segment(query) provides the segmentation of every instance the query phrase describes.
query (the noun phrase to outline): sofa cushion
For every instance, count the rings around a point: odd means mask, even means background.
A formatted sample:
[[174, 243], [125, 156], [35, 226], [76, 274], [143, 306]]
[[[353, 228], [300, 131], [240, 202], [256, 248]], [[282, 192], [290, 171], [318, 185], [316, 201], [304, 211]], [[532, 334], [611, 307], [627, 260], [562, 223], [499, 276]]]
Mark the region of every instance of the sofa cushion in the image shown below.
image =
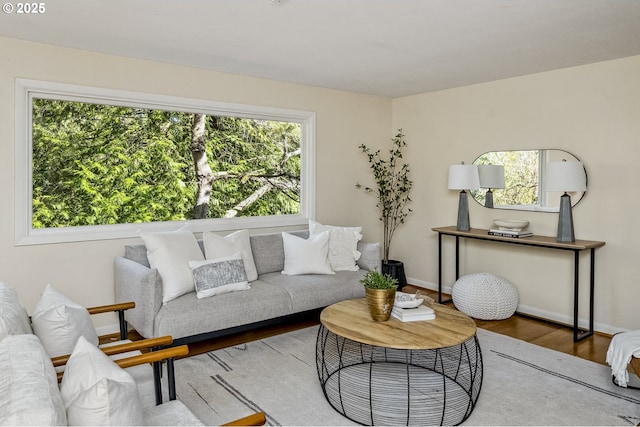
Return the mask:
[[360, 268], [355, 262], [360, 258], [361, 254], [357, 249], [358, 242], [362, 239], [361, 227], [346, 227], [329, 225], [325, 225], [313, 220], [309, 220], [309, 232], [311, 237], [326, 231], [330, 232], [328, 256], [332, 271], [341, 271], [345, 270], [352, 271], [356, 271]]
[[67, 411], [68, 425], [144, 425], [142, 406], [139, 399], [137, 386], [131, 375], [117, 365], [98, 348], [81, 337], [78, 341], [67, 364], [60, 388]]
[[170, 232], [144, 233], [141, 236], [145, 243], [147, 250], [147, 254], [151, 268], [157, 268], [162, 279], [163, 289], [163, 305], [175, 298], [194, 290], [194, 283], [188, 261], [204, 261], [204, 256], [193, 233], [187, 230], [178, 230]]
[[7, 335], [27, 334], [31, 334], [32, 331], [28, 315], [25, 309], [22, 305], [14, 288], [3, 282], [0, 282], [0, 339]]
[[50, 358], [35, 335], [10, 335], [0, 342], [0, 425], [66, 425], [67, 421], [65, 409], [58, 385], [56, 374]]
[[56, 290], [48, 283], [35, 309], [32, 318], [33, 329], [51, 358], [71, 353], [79, 337], [83, 336], [96, 346], [98, 342], [97, 333], [86, 308], [80, 305]]
[[229, 256], [239, 251], [243, 259], [247, 280], [250, 282], [257, 280], [258, 275], [253, 257], [248, 230], [240, 230], [223, 237], [211, 232], [203, 232], [203, 241], [206, 259], [216, 259]]
[[267, 283], [285, 289], [291, 299], [293, 312], [300, 312], [325, 307], [344, 300], [366, 297], [364, 287], [359, 281], [366, 272], [363, 270], [356, 271], [340, 271], [332, 275], [319, 275], [289, 276], [276, 273], [270, 273], [260, 276], [259, 282]]
[[307, 240], [282, 231], [282, 234], [285, 260], [282, 273], [288, 275], [315, 274], [334, 274], [331, 268], [328, 257], [329, 241], [330, 234], [328, 230], [319, 234], [310, 236]]
[[125, 250], [124, 257], [131, 260], [150, 268], [150, 264], [147, 255], [147, 247], [143, 244], [136, 245], [125, 245]]
[[[250, 241], [253, 255], [258, 275], [272, 272], [276, 272], [280, 273], [284, 267], [284, 250], [282, 237], [281, 233], [269, 233], [265, 234], [250, 235]], [[291, 231], [290, 234], [303, 238], [308, 238], [308, 230], [301, 230], [297, 231]]]
[[292, 313], [292, 303], [289, 294], [280, 286], [264, 283], [259, 279], [251, 284], [251, 289], [240, 292], [234, 292], [217, 295], [212, 298], [197, 299], [195, 293], [186, 294], [161, 307], [155, 319], [154, 336], [171, 335], [175, 339], [257, 322], [290, 314]]
[[199, 299], [234, 291], [246, 290], [250, 288], [245, 270], [244, 262], [239, 251], [229, 256], [201, 261], [190, 261], [189, 265], [192, 270], [195, 285], [196, 295]]

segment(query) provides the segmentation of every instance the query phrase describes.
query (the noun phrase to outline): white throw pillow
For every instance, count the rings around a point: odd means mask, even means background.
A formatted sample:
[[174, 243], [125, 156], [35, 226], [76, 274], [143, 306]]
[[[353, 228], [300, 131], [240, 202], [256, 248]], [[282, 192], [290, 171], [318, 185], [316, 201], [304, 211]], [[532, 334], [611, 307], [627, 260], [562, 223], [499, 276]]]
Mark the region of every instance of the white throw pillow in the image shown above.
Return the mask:
[[64, 403], [67, 410], [68, 425], [144, 425], [142, 406], [139, 398], [137, 386], [131, 375], [117, 365], [99, 349], [81, 337], [77, 343], [66, 366], [60, 387]]
[[198, 261], [190, 261], [189, 265], [192, 270], [195, 286], [197, 299], [203, 298], [230, 292], [250, 289], [250, 287], [245, 270], [243, 259], [239, 251], [229, 256], [212, 260]]
[[305, 239], [283, 232], [282, 233], [285, 260], [282, 274], [292, 275], [311, 274], [334, 274], [328, 259], [329, 239], [329, 232], [327, 231]]
[[311, 236], [327, 231], [330, 232], [328, 257], [333, 271], [340, 271], [344, 270], [351, 271], [356, 271], [360, 268], [356, 263], [362, 254], [357, 249], [358, 242], [362, 239], [361, 227], [343, 227], [339, 226], [325, 225], [313, 220], [309, 220], [309, 231]]
[[98, 336], [87, 309], [54, 289], [50, 284], [48, 284], [35, 308], [32, 318], [33, 331], [39, 338], [51, 358], [71, 353], [79, 337], [83, 336], [94, 345], [98, 345]]
[[19, 425], [36, 426], [67, 425], [66, 411], [58, 385], [57, 378], [50, 357], [45, 351], [37, 337], [32, 334], [10, 335], [0, 342], [0, 425], [7, 426], [15, 426]]
[[170, 232], [145, 233], [141, 235], [147, 249], [147, 254], [151, 268], [157, 269], [162, 279], [163, 291], [163, 304], [194, 290], [194, 282], [188, 262], [192, 260], [203, 261], [204, 256], [193, 233], [186, 230], [179, 230]]
[[239, 230], [223, 237], [211, 232], [203, 232], [203, 241], [206, 259], [216, 259], [229, 256], [240, 251], [243, 261], [248, 282], [256, 281], [258, 276], [252, 252], [248, 230]]
[[27, 312], [21, 303], [15, 289], [3, 282], [0, 282], [0, 339], [4, 336], [8, 335], [27, 334], [33, 333]]

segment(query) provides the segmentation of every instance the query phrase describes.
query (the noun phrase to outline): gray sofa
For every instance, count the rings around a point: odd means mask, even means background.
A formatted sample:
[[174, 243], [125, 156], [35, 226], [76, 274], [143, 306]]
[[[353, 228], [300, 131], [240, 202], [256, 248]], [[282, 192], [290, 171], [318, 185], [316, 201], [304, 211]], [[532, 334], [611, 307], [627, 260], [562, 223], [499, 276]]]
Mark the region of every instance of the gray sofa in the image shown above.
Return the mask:
[[[367, 271], [380, 267], [380, 244], [374, 243], [358, 242], [358, 249], [362, 255], [358, 261], [359, 271], [339, 271], [331, 275], [285, 275], [281, 273], [284, 267], [284, 247], [281, 233], [250, 235], [251, 248], [259, 279], [252, 282], [249, 290], [226, 293], [207, 298], [197, 299], [194, 291], [162, 304], [162, 280], [157, 269], [151, 269], [148, 262], [146, 248], [143, 244], [126, 246], [124, 256], [115, 257], [115, 290], [117, 302], [135, 301], [136, 308], [126, 311], [126, 321], [145, 338], [168, 335], [174, 337], [174, 345], [189, 343], [246, 330], [278, 321], [285, 321], [295, 315], [319, 309], [343, 300], [364, 297], [365, 293], [363, 285], [358, 282]], [[290, 233], [308, 239], [308, 230]]]

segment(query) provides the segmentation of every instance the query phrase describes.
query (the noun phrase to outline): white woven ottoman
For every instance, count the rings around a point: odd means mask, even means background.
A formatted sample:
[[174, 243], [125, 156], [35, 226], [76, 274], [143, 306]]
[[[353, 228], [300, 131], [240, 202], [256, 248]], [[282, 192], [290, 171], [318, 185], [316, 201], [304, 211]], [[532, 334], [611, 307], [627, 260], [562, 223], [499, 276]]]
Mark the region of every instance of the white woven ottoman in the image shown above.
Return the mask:
[[459, 278], [453, 286], [452, 293], [453, 302], [456, 308], [462, 312], [473, 318], [484, 320], [498, 320], [505, 319], [513, 315], [518, 305], [518, 295], [517, 291], [513, 285], [505, 279], [489, 273], [477, 273], [465, 275]]

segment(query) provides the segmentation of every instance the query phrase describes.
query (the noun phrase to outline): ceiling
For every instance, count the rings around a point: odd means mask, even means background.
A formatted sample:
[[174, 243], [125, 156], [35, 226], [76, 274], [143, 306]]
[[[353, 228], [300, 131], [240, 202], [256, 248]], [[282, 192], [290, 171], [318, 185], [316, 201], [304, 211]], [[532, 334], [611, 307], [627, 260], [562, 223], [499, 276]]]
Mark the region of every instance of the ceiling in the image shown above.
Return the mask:
[[390, 97], [410, 95], [636, 55], [640, 55], [640, 1], [636, 0], [55, 0], [44, 3], [46, 12], [39, 14], [0, 13], [0, 36], [16, 38], [168, 63], [283, 81]]

